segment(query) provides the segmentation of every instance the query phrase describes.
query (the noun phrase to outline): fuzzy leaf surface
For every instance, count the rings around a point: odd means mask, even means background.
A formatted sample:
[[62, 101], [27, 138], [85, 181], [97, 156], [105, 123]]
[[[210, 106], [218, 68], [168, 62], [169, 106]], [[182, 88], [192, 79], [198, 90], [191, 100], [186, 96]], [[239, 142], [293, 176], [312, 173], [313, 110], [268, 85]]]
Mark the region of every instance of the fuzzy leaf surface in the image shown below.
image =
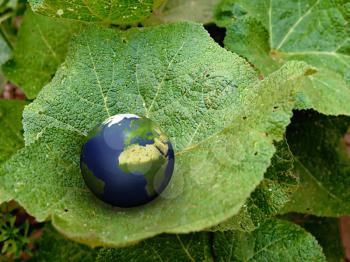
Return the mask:
[[216, 7], [220, 2], [220, 0], [190, 0], [192, 1], [184, 0], [166, 0], [160, 7], [155, 10], [152, 16], [142, 24], [149, 25], [153, 25], [163, 23], [171, 23], [181, 21], [193, 21], [205, 24], [208, 23], [213, 22], [214, 18], [214, 11]]
[[345, 258], [344, 249], [340, 233], [339, 218], [333, 218], [319, 217], [308, 215], [297, 214], [291, 213], [282, 217], [288, 220], [293, 221], [298, 224], [304, 228], [314, 236], [322, 247], [325, 255], [328, 262], [338, 262], [345, 261], [344, 258]]
[[8, 100], [0, 99], [0, 165], [9, 158], [13, 154], [24, 145], [23, 137], [22, 132], [22, 122], [21, 124], [22, 117], [22, 113], [26, 102], [15, 100]]
[[347, 132], [350, 125], [350, 118], [345, 116], [339, 117], [329, 117], [310, 111], [302, 111], [293, 118], [292, 124], [288, 127], [287, 134], [287, 139], [292, 152], [295, 157], [295, 172], [299, 173], [300, 179], [300, 186], [293, 196], [291, 201], [287, 204], [284, 211], [306, 213], [321, 216], [337, 216], [350, 214], [350, 194], [349, 190], [350, 182], [350, 159], [345, 145], [344, 136]]
[[213, 228], [213, 230], [224, 231], [231, 230], [252, 231], [261, 225], [266, 220], [278, 214], [285, 205], [285, 204], [289, 202], [293, 194], [297, 190], [299, 183], [299, 178], [295, 172], [293, 172], [293, 166], [294, 158], [285, 139], [276, 145], [277, 150], [271, 161], [271, 166], [269, 167], [264, 175], [264, 179], [253, 192], [247, 201], [242, 207], [239, 213], [226, 221]]
[[289, 222], [280, 220], [268, 220], [257, 229], [251, 233], [247, 233], [238, 231], [229, 231], [221, 233], [215, 233], [214, 242], [218, 261], [282, 261], [286, 262], [299, 261], [326, 261], [326, 260], [321, 248], [313, 236], [302, 228]]
[[284, 63], [291, 60], [301, 60], [315, 66], [319, 72], [311, 77], [309, 82], [305, 84], [305, 89], [299, 95], [298, 107], [303, 109], [312, 108], [322, 113], [335, 115], [350, 114], [350, 56], [350, 4], [348, 0], [335, 1], [323, 0], [302, 0], [298, 1], [268, 0], [255, 0], [251, 1], [237, 0], [223, 0], [217, 14], [217, 23], [227, 27], [227, 35], [224, 42], [226, 48], [245, 57], [251, 62], [265, 75], [274, 71]]
[[209, 238], [207, 233], [194, 233], [196, 234], [174, 235], [161, 235], [148, 240], [146, 240], [134, 246], [116, 249], [101, 249], [98, 255], [96, 262], [110, 262], [117, 261], [134, 262], [138, 261], [151, 262], [155, 261], [174, 262], [187, 262], [197, 261], [208, 262], [213, 261], [212, 258]]
[[[255, 187], [260, 183], [275, 151], [273, 142], [281, 140], [289, 122], [295, 102], [295, 94], [306, 76], [314, 70], [304, 63], [292, 62], [262, 81], [258, 80], [255, 71], [240, 57], [227, 51], [216, 44], [201, 25], [190, 23], [179, 23], [151, 28], [134, 29], [122, 32], [95, 27], [89, 29], [75, 39], [65, 62], [51, 83], [43, 89], [35, 101], [24, 110], [24, 124], [27, 147], [11, 159], [6, 165], [7, 175], [0, 177], [5, 192], [0, 195], [1, 200], [15, 199], [40, 221], [51, 218], [55, 227], [67, 236], [93, 246], [100, 245], [121, 246], [162, 233], [185, 233], [204, 229], [217, 224], [237, 213]], [[126, 210], [114, 208], [99, 201], [90, 193], [84, 183], [79, 169], [80, 149], [89, 131], [108, 117], [118, 113], [132, 113], [149, 117], [168, 133], [176, 153], [176, 164], [172, 180], [166, 191], [156, 200], [144, 206]]]
[[81, 25], [75, 22], [58, 20], [39, 15], [34, 13], [29, 8], [24, 15], [23, 22], [19, 30], [18, 35], [12, 57], [3, 67], [4, 75], [11, 81], [21, 87], [27, 98], [34, 99], [43, 86], [51, 80], [60, 64], [64, 61], [70, 39], [76, 33], [81, 29]]
[[59, 18], [64, 18], [90, 22], [95, 22], [109, 24], [128, 24], [138, 22], [146, 18], [151, 15], [153, 8], [157, 7], [163, 0], [117, 0], [119, 1], [111, 0], [104, 1], [88, 0], [75, 0], [71, 1], [61, 0], [30, 0], [29, 2], [33, 10], [34, 11], [47, 16]]

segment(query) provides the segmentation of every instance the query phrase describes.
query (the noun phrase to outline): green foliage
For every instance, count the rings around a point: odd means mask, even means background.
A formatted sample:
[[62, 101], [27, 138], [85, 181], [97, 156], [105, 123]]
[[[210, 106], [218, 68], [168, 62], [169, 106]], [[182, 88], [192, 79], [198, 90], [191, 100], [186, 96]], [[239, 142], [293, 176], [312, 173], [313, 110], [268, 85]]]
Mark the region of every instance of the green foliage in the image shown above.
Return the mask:
[[69, 240], [65, 238], [61, 235], [48, 223], [44, 228], [43, 233], [40, 239], [35, 243], [36, 250], [34, 254], [29, 261], [36, 262], [44, 262], [48, 261], [61, 262], [71, 261], [72, 262], [94, 262], [98, 251]]
[[6, 43], [9, 49], [3, 47], [4, 44], [2, 44], [1, 55], [2, 59], [1, 64], [5, 62], [4, 57], [9, 58], [11, 51], [13, 46], [16, 41], [16, 36], [19, 22], [18, 16], [22, 16], [26, 6], [26, 0], [0, 0], [0, 33], [1, 37]]
[[271, 73], [284, 63], [291, 60], [299, 60], [304, 61], [318, 68], [318, 73], [310, 77], [310, 81], [306, 83], [303, 93], [299, 95], [299, 108], [313, 108], [322, 113], [335, 115], [344, 114], [350, 115], [350, 80], [350, 33], [349, 26], [350, 18], [349, 13], [350, 9], [349, 0], [334, 1], [322, 0], [301, 0], [297, 2], [279, 0], [275, 1], [265, 0], [254, 1], [236, 0], [224, 0], [217, 12], [216, 16], [219, 24], [227, 27], [227, 34], [224, 42], [226, 48], [245, 57], [251, 62], [265, 75]]
[[289, 214], [283, 217], [298, 224], [314, 235], [317, 240], [322, 247], [327, 260], [327, 261], [332, 262], [337, 262], [344, 261], [344, 253], [343, 246], [341, 240], [339, 225], [339, 219], [335, 218], [329, 218], [312, 216], [308, 215], [294, 214]]
[[260, 227], [251, 233], [247, 233], [236, 231], [230, 231], [222, 233], [216, 233], [214, 240], [217, 257], [218, 261], [283, 261], [287, 262], [291, 261], [326, 261], [321, 248], [314, 237], [298, 226], [288, 222], [279, 220], [268, 220]]
[[21, 253], [32, 254], [28, 244], [30, 243], [29, 234], [29, 224], [28, 220], [23, 220], [25, 221], [19, 224], [17, 220], [18, 220], [15, 212], [17, 208], [17, 205], [4, 203], [0, 207], [0, 241], [1, 253], [6, 256], [10, 258], [17, 259], [23, 254]]
[[[319, 218], [304, 214], [336, 217], [350, 214], [349, 175], [350, 161], [343, 135], [349, 132], [350, 98], [350, 4], [348, 0], [301, 0], [297, 1], [243, 0], [109, 0], [103, 1], [81, 0], [31, 0], [24, 15], [26, 1], [0, 0], [0, 61], [7, 78], [21, 88], [32, 102], [0, 100], [0, 202], [15, 200], [40, 222], [51, 220], [54, 227], [46, 225], [40, 238], [34, 245], [28, 245], [32, 231], [27, 222], [21, 223], [11, 210], [2, 213], [0, 227], [1, 247], [7, 257], [24, 259], [34, 249], [31, 261], [324, 261], [342, 261], [343, 257], [336, 218]], [[154, 201], [138, 208], [122, 209], [102, 203], [86, 187], [80, 171], [80, 152], [89, 132], [108, 117], [120, 113], [131, 113], [148, 117], [164, 130], [174, 146], [176, 163], [173, 177], [167, 189]], [[97, 250], [72, 241], [75, 240], [93, 247], [104, 246]], [[295, 223], [277, 220], [275, 216], [285, 218]], [[304, 215], [291, 214], [280, 216], [288, 212], [298, 212]], [[316, 111], [295, 111], [295, 109], [312, 109]]]
[[264, 179], [254, 191], [243, 206], [238, 214], [232, 217], [226, 221], [213, 228], [212, 230], [224, 231], [228, 230], [251, 231], [259, 227], [265, 220], [278, 214], [292, 196], [297, 189], [299, 184], [299, 178], [297, 173], [293, 172], [293, 166], [294, 158], [285, 139], [276, 145], [277, 151], [273, 157], [270, 166], [264, 175]]
[[0, 133], [0, 165], [10, 157], [14, 153], [23, 146], [22, 127], [21, 118], [22, 120], [22, 113], [25, 103], [21, 101], [11, 101], [0, 99], [0, 128], [1, 132]]
[[58, 0], [29, 0], [32, 8], [35, 12], [52, 17], [65, 18], [91, 22], [97, 22], [109, 24], [126, 24], [138, 22], [151, 15], [153, 8], [158, 6], [163, 0], [121, 0], [117, 1], [111, 0], [104, 1], [86, 0], [76, 0], [72, 1]]
[[[11, 57], [12, 48], [14, 44], [17, 27], [15, 26], [16, 22], [16, 17], [22, 13], [25, 5], [25, 0], [2, 0], [0, 3], [0, 67]], [[0, 68], [0, 94], [1, 94], [7, 81], [6, 77], [4, 75]]]
[[154, 12], [150, 18], [143, 22], [143, 24], [148, 25], [154, 25], [164, 23], [169, 23], [181, 21], [193, 21], [203, 23], [208, 23], [213, 22], [214, 18], [214, 13], [213, 11], [220, 2], [220, 0], [190, 0], [192, 1], [184, 0], [165, 0], [163, 4], [158, 8]]
[[[27, 147], [19, 152], [5, 167], [7, 174], [1, 177], [2, 192], [0, 199], [5, 200], [14, 198], [40, 221], [52, 217], [54, 225], [68, 236], [91, 245], [123, 245], [164, 232], [187, 232], [212, 226], [231, 216], [237, 212], [251, 192], [261, 180], [275, 150], [273, 141], [281, 140], [286, 126], [289, 122], [295, 102], [295, 94], [305, 75], [313, 72], [305, 63], [290, 63], [263, 81], [259, 81], [250, 66], [237, 56], [226, 51], [213, 42], [201, 26], [190, 23], [180, 23], [155, 28], [135, 29], [123, 32], [93, 27], [74, 40], [70, 53], [51, 84], [45, 87], [34, 102], [24, 110], [25, 135]], [[167, 131], [176, 151], [177, 164], [171, 184], [163, 196], [151, 204], [128, 212], [115, 210], [95, 200], [84, 184], [78, 166], [80, 148], [88, 131], [94, 126], [109, 116], [120, 112], [128, 112], [147, 116]], [[232, 190], [233, 185], [241, 185], [236, 190]], [[160, 34], [167, 37], [160, 40]], [[235, 147], [235, 152], [229, 149]]]
[[100, 249], [96, 262], [107, 262], [120, 261], [131, 262], [142, 261], [146, 262], [161, 261], [183, 262], [200, 261], [207, 262], [212, 261], [211, 245], [209, 235], [205, 233], [196, 233], [198, 234], [176, 235], [161, 235], [151, 239], [142, 242], [134, 246], [120, 249]]
[[11, 53], [11, 50], [8, 44], [4, 38], [5, 37], [0, 36], [0, 65], [4, 64], [10, 57]]
[[68, 44], [73, 35], [82, 29], [82, 25], [76, 22], [59, 20], [35, 14], [31, 11], [27, 10], [24, 16], [22, 24], [20, 28], [14, 50], [12, 59], [5, 64], [3, 68], [5, 74], [8, 79], [21, 87], [25, 94], [30, 99], [34, 99], [43, 86], [49, 82], [55, 74], [57, 68], [64, 60], [68, 48]]
[[311, 111], [304, 111], [296, 115], [292, 124], [288, 129], [287, 136], [291, 150], [295, 157], [295, 171], [300, 175], [301, 185], [285, 209], [287, 211], [291, 211], [303, 213], [314, 214], [320, 216], [336, 216], [350, 214], [350, 194], [349, 190], [350, 182], [350, 158], [347, 152], [344, 140], [344, 136], [350, 125], [350, 118], [342, 116], [338, 117], [327, 117]]

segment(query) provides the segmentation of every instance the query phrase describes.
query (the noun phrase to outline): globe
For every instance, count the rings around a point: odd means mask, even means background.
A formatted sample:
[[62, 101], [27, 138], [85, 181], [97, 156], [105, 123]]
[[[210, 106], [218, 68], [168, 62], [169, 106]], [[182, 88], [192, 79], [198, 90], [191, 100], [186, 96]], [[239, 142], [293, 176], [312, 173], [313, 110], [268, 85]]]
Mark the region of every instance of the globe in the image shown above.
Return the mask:
[[167, 137], [154, 122], [147, 118], [138, 116], [133, 114], [119, 114], [111, 117], [94, 128], [88, 135], [87, 140], [82, 147], [80, 161], [81, 173], [88, 188], [101, 200], [114, 206], [123, 207], [133, 207], [145, 204], [156, 198], [167, 186], [172, 176], [175, 161], [174, 156], [174, 151], [171, 143]]

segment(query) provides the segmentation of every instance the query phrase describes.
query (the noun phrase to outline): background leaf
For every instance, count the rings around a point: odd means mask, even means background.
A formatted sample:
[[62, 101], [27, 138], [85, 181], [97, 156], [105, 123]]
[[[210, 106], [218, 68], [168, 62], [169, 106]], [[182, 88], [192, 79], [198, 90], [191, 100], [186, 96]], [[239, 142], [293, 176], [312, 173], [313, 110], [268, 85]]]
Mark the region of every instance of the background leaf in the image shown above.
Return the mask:
[[[12, 51], [8, 43], [2, 34], [0, 34], [0, 66], [1, 66], [6, 62], [8, 61], [11, 56]], [[7, 81], [7, 80], [2, 71], [2, 69], [0, 69], [0, 94], [2, 93], [4, 88]]]
[[21, 121], [22, 117], [22, 112], [25, 105], [25, 102], [17, 100], [6, 100], [0, 99], [0, 165], [19, 149], [23, 146], [22, 125]]
[[285, 139], [276, 145], [277, 152], [276, 152], [271, 161], [271, 166], [269, 167], [264, 175], [264, 179], [253, 192], [241, 209], [239, 213], [226, 221], [213, 228], [213, 230], [224, 231], [230, 230], [251, 231], [257, 228], [266, 220], [278, 214], [284, 206], [291, 198], [294, 192], [297, 190], [299, 182], [299, 178], [295, 172], [293, 172], [293, 156]]
[[0, 34], [0, 65], [4, 64], [10, 57], [11, 55], [11, 49], [8, 44], [2, 36]]
[[350, 214], [350, 191], [348, 190], [350, 185], [350, 158], [347, 152], [344, 140], [344, 136], [350, 125], [350, 117], [329, 117], [310, 111], [302, 111], [295, 115], [292, 122], [287, 131], [287, 139], [291, 150], [295, 158], [295, 172], [299, 173], [300, 179], [300, 187], [293, 196], [292, 200], [287, 204], [284, 211], [288, 211], [311, 214], [322, 216], [338, 216], [344, 214]]
[[105, 1], [85, 0], [76, 0], [72, 1], [58, 0], [29, 0], [31, 6], [34, 11], [47, 16], [72, 19], [91, 22], [98, 22], [108, 24], [128, 24], [138, 22], [151, 15], [153, 8], [157, 7], [163, 0], [145, 0], [141, 1], [137, 0], [121, 0], [117, 1], [109, 0]]
[[321, 248], [314, 237], [298, 226], [288, 222], [280, 220], [268, 220], [256, 230], [250, 233], [246, 233], [238, 231], [229, 231], [221, 233], [216, 233], [214, 239], [214, 243], [218, 261], [286, 261], [326, 261]]
[[162, 235], [142, 242], [134, 246], [116, 249], [101, 249], [98, 255], [96, 262], [103, 262], [124, 261], [131, 262], [142, 261], [146, 262], [161, 261], [184, 262], [201, 261], [206, 262], [213, 261], [212, 258], [210, 245], [211, 245], [208, 233], [195, 233], [197, 234], [175, 235]]
[[294, 60], [302, 60], [318, 68], [319, 72], [311, 77], [309, 82], [305, 84], [305, 88], [300, 95], [298, 104], [300, 109], [313, 108], [322, 113], [335, 115], [344, 114], [350, 115], [350, 80], [350, 30], [348, 25], [350, 20], [349, 12], [350, 6], [347, 0], [336, 1], [320, 0], [301, 0], [297, 2], [293, 1], [288, 2], [280, 0], [274, 1], [266, 0], [260, 1], [224, 0], [218, 10], [217, 17], [217, 23], [227, 27], [227, 35], [224, 42], [226, 48], [245, 57], [251, 62], [264, 74], [268, 74], [287, 61]]
[[50, 224], [46, 224], [44, 229], [43, 234], [35, 244], [37, 249], [35, 250], [34, 255], [29, 261], [34, 262], [44, 262], [48, 261], [63, 262], [67, 261], [74, 262], [92, 262], [96, 261], [97, 251], [88, 247], [69, 240], [60, 235]]
[[308, 215], [296, 214], [288, 214], [283, 218], [293, 221], [298, 224], [304, 228], [314, 236], [322, 247], [328, 262], [336, 262], [345, 261], [345, 256], [341, 239], [340, 233], [339, 222], [339, 218], [328, 218], [312, 216]]
[[164, 23], [169, 23], [181, 21], [193, 21], [205, 24], [208, 23], [213, 22], [214, 18], [214, 10], [221, 0], [190, 0], [192, 1], [184, 0], [166, 0], [160, 7], [156, 9], [150, 18], [143, 22], [143, 24], [148, 25], [154, 25]]
[[24, 15], [23, 22], [18, 33], [18, 37], [16, 43], [13, 53], [13, 58], [3, 66], [4, 73], [9, 80], [19, 85], [29, 99], [33, 99], [45, 84], [51, 80], [60, 64], [64, 61], [70, 39], [76, 33], [82, 29], [82, 25], [76, 22], [59, 20], [35, 14], [29, 8]]
[[[75, 39], [67, 59], [51, 83], [42, 90], [35, 102], [25, 109], [24, 122], [27, 147], [14, 157], [6, 166], [7, 175], [0, 177], [4, 190], [0, 196], [1, 200], [15, 199], [40, 221], [51, 217], [54, 225], [59, 231], [72, 238], [91, 245], [121, 246], [162, 233], [182, 233], [201, 230], [219, 223], [238, 212], [248, 196], [261, 180], [275, 150], [273, 141], [281, 140], [290, 119], [295, 101], [295, 94], [306, 74], [313, 73], [312, 69], [304, 63], [290, 63], [263, 81], [257, 80], [255, 72], [244, 60], [218, 46], [200, 24], [180, 23], [151, 28], [133, 29], [126, 32], [120, 32], [109, 29], [91, 28]], [[148, 116], [166, 130], [176, 150], [176, 164], [173, 178], [166, 192], [154, 202], [137, 208], [123, 210], [106, 205], [95, 198], [86, 187], [81, 176], [79, 167], [80, 149], [89, 130], [110, 115], [127, 112]]]

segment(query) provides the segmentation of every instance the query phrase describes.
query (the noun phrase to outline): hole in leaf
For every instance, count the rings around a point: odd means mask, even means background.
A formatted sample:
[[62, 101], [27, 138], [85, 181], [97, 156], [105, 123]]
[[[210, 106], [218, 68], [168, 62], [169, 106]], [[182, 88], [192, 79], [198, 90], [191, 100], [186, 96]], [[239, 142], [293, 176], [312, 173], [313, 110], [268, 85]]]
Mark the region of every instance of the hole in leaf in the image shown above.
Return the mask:
[[213, 24], [208, 24], [203, 27], [208, 31], [208, 32], [210, 35], [214, 40], [216, 42], [222, 47], [224, 46], [224, 40], [226, 33], [226, 29], [224, 28], [218, 27], [217, 25]]

